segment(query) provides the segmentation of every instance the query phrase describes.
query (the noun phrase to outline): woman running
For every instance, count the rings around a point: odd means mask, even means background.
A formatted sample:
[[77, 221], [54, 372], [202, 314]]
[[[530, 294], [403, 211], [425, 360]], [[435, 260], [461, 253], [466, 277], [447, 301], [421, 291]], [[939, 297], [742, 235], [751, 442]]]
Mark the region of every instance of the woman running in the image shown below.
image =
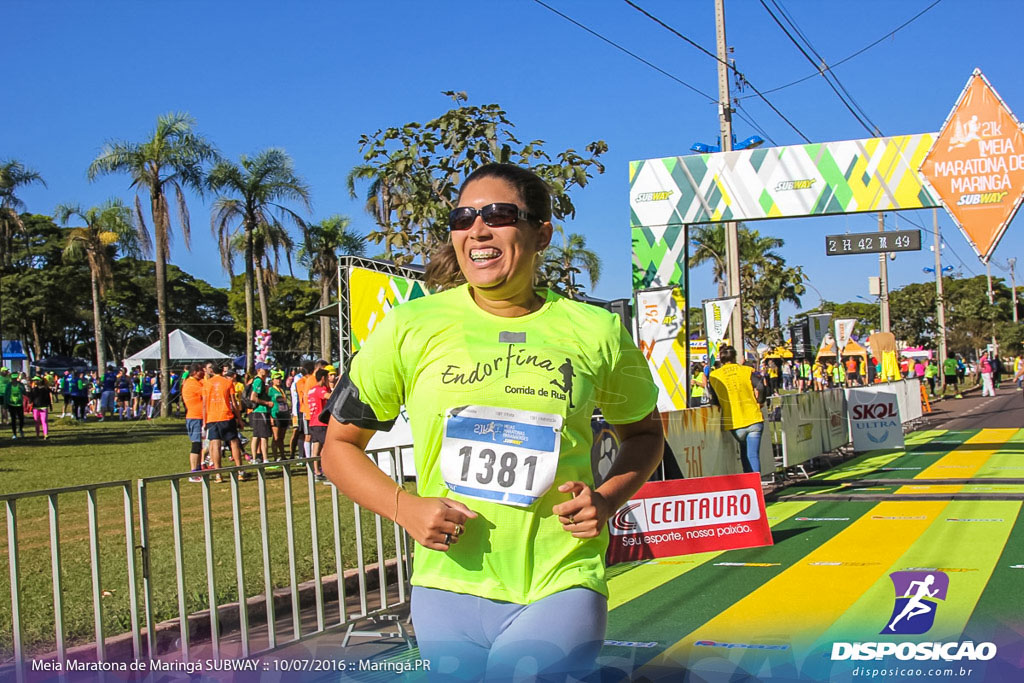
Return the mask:
[[32, 384], [29, 393], [29, 399], [32, 405], [32, 415], [35, 426], [36, 437], [40, 437], [40, 429], [44, 440], [48, 439], [48, 413], [52, 405], [50, 388], [44, 378], [37, 376], [32, 379]]
[[[552, 235], [550, 194], [547, 185], [531, 171], [504, 164], [488, 164], [468, 176], [449, 220], [452, 241], [428, 266], [428, 284], [460, 285], [391, 310], [369, 337], [331, 397], [323, 466], [331, 480], [347, 497], [404, 527], [420, 546], [415, 554], [411, 612], [420, 652], [436, 672], [443, 658], [448, 679], [508, 678], [517, 665], [530, 666], [542, 680], [586, 675], [603, 645], [607, 615], [607, 588], [604, 563], [608, 520], [650, 476], [661, 460], [664, 441], [656, 406], [657, 393], [647, 363], [616, 315], [533, 286], [539, 257]], [[382, 472], [363, 450], [376, 430], [390, 428], [404, 404], [412, 426], [418, 481], [416, 493], [410, 493]], [[596, 485], [591, 469], [591, 416], [596, 406], [615, 428], [621, 443], [618, 457], [603, 483]]]

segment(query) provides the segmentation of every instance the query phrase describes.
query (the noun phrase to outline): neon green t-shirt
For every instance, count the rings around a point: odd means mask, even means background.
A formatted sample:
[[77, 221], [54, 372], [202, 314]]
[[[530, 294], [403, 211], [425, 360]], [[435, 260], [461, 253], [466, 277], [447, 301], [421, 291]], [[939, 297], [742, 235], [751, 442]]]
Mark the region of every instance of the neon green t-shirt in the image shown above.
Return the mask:
[[[412, 430], [420, 496], [447, 496], [464, 503], [479, 516], [467, 521], [465, 533], [446, 553], [420, 548], [415, 555], [412, 584], [525, 605], [567, 588], [586, 587], [607, 595], [604, 561], [608, 540], [607, 529], [594, 539], [577, 539], [563, 529], [551, 507], [570, 498], [556, 488], [565, 481], [578, 480], [593, 486], [590, 451], [592, 442], [591, 417], [596, 405], [611, 424], [633, 423], [651, 414], [658, 395], [646, 362], [617, 316], [596, 307], [572, 301], [546, 290], [539, 291], [547, 300], [540, 310], [518, 318], [501, 318], [480, 310], [464, 286], [409, 302], [391, 311], [372, 333], [353, 360], [350, 375], [362, 401], [371, 407], [380, 421], [394, 419], [405, 404]], [[561, 420], [560, 445], [547, 462], [556, 468], [552, 485], [527, 507], [484, 500], [450, 490], [442, 471], [442, 462], [466, 463], [482, 481], [490, 478], [484, 451], [474, 451], [463, 462], [451, 447], [454, 422], [461, 406], [481, 406]], [[505, 464], [502, 446], [518, 428], [532, 435], [533, 426], [521, 424], [499, 435], [490, 462], [501, 481]], [[470, 438], [491, 438], [484, 421]]]

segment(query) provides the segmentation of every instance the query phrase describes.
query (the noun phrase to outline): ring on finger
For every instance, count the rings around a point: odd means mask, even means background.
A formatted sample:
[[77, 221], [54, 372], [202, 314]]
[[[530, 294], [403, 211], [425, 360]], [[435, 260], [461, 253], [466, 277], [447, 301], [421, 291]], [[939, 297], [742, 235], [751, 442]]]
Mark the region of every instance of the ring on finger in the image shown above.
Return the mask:
[[451, 534], [447, 533], [445, 533], [444, 542], [445, 545], [450, 545], [451, 539]]
[[570, 525], [575, 525], [576, 523], [573, 515], [568, 516], [568, 517]]
[[454, 530], [454, 535], [456, 536], [460, 536], [463, 532], [463, 528], [461, 524], [456, 524]]

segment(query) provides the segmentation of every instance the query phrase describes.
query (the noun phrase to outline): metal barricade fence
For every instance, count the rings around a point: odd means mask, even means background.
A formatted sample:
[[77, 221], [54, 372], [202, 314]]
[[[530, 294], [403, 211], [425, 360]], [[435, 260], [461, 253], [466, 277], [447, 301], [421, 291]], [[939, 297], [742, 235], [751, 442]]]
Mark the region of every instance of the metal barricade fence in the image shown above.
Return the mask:
[[[318, 458], [293, 460], [25, 493], [0, 495], [6, 509], [14, 662], [18, 681], [23, 680], [26, 650], [23, 638], [25, 587], [19, 543], [18, 504], [33, 498], [47, 501], [55, 649], [49, 656], [64, 664], [69, 657], [64, 619], [66, 592], [62, 572], [60, 499], [84, 491], [89, 531], [89, 561], [95, 642], [87, 658], [108, 662], [106, 638], [114, 634], [104, 626], [103, 600], [113, 595], [100, 580], [109, 560], [101, 560], [98, 490], [121, 489], [123, 501], [124, 551], [131, 648], [121, 647], [121, 657], [166, 657], [188, 662], [199, 657], [217, 659], [255, 656], [328, 631], [345, 630], [345, 643], [353, 635], [396, 635], [385, 631], [356, 631], [356, 625], [368, 621], [390, 622], [409, 641], [396, 613], [409, 604], [410, 540], [402, 528], [375, 515], [353, 503], [350, 516], [336, 487], [320, 488], [313, 474]], [[399, 447], [368, 452], [375, 462], [398, 483], [405, 482]], [[303, 605], [315, 612], [315, 623], [303, 623]], [[182, 481], [197, 476], [202, 480], [182, 486]], [[227, 486], [212, 481], [217, 476], [225, 477]], [[306, 478], [306, 492], [301, 493], [301, 474]], [[133, 489], [138, 492], [138, 508], [134, 508]], [[39, 595], [29, 595], [32, 604], [39, 603]], [[38, 593], [38, 575], [30, 588]], [[137, 523], [139, 544], [134, 543]], [[379, 596], [371, 601], [375, 587]]]
[[[52, 617], [56, 658], [63, 663], [67, 660], [66, 598], [76, 592], [69, 589], [65, 578], [64, 559], [80, 561], [82, 557], [65, 558], [61, 548], [62, 524], [71, 516], [65, 502], [76, 493], [84, 493], [88, 536], [89, 593], [92, 604], [92, 628], [96, 661], [106, 661], [106, 629], [104, 623], [104, 598], [114, 594], [104, 587], [101, 561], [99, 492], [120, 490], [123, 508], [125, 569], [132, 641], [132, 655], [138, 658], [141, 653], [135, 548], [135, 533], [131, 481], [125, 480], [91, 485], [0, 495], [6, 511], [7, 557], [9, 569], [11, 615], [11, 644], [15, 665], [16, 680], [22, 681], [25, 673], [21, 665], [25, 660], [25, 624], [22, 565], [23, 554], [19, 533], [24, 526], [18, 523], [19, 509], [35, 508], [36, 518], [40, 517], [37, 503], [45, 501], [49, 555], [49, 581], [52, 592]], [[36, 587], [45, 582], [45, 566], [32, 566], [28, 580]], [[46, 600], [42, 595], [31, 595], [30, 603], [39, 611]], [[38, 553], [39, 545], [30, 548], [31, 559], [39, 560]], [[38, 634], [38, 622], [32, 628]]]

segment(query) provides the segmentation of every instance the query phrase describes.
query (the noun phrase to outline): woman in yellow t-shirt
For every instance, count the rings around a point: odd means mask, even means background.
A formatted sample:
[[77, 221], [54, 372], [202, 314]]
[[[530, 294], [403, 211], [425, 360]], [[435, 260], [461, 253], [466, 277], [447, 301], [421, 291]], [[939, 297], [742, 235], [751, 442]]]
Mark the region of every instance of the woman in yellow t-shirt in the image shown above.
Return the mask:
[[[607, 613], [607, 583], [604, 570], [608, 520], [647, 480], [661, 459], [665, 439], [656, 407], [657, 393], [646, 361], [616, 316], [533, 285], [541, 253], [552, 237], [552, 206], [549, 187], [534, 172], [506, 164], [488, 164], [474, 171], [465, 181], [449, 217], [450, 241], [427, 265], [427, 281], [445, 290], [405, 303], [389, 312], [368, 337], [327, 403], [330, 416], [322, 461], [325, 474], [348, 498], [405, 528], [417, 543], [412, 578], [411, 614], [421, 655], [438, 666], [442, 657], [458, 666], [444, 675], [457, 680], [511, 679], [521, 657], [541, 679], [588, 676], [603, 644]], [[405, 407], [415, 443], [417, 491], [412, 494], [385, 475], [363, 451], [376, 430], [388, 430]], [[595, 482], [590, 463], [591, 416], [597, 406], [621, 439], [618, 456], [602, 483]]]
[[760, 393], [764, 391], [763, 382], [750, 366], [736, 364], [737, 353], [734, 347], [725, 344], [720, 351], [721, 367], [711, 371], [709, 379], [713, 398], [722, 408], [722, 429], [729, 431], [739, 444], [741, 464], [744, 472], [760, 472], [759, 450], [763, 426], [763, 420], [759, 400]]

